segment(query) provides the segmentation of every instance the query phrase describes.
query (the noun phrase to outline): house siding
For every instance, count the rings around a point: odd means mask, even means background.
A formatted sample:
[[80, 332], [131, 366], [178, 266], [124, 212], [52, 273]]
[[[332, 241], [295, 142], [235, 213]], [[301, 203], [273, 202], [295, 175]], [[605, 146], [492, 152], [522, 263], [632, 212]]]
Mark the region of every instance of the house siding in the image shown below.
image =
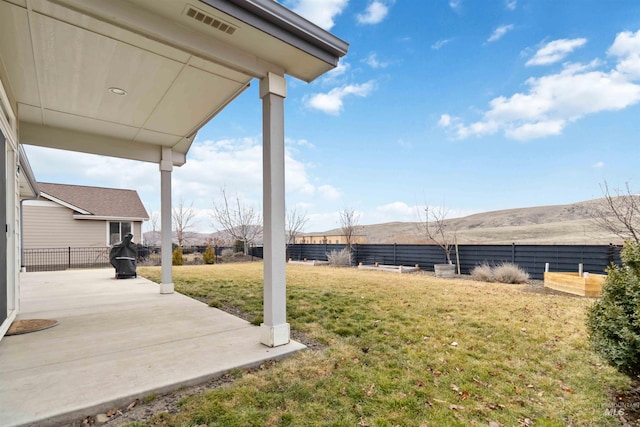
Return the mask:
[[133, 227], [133, 242], [138, 243], [142, 243], [142, 222], [134, 222]]
[[107, 232], [105, 221], [81, 220], [75, 220], [71, 209], [48, 202], [36, 201], [25, 201], [23, 205], [23, 219], [24, 223], [23, 240], [25, 249], [42, 248], [77, 247], [107, 246], [106, 238]]

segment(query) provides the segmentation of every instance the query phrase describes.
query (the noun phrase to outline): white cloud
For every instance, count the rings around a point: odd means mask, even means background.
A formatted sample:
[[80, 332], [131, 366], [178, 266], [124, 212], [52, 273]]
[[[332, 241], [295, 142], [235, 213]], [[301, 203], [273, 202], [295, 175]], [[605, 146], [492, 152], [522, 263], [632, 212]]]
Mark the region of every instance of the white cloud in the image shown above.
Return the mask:
[[610, 55], [617, 56], [619, 61], [613, 70], [597, 70], [603, 64], [596, 59], [589, 64], [565, 64], [560, 72], [536, 78], [529, 78], [526, 82], [528, 91], [514, 94], [509, 97], [502, 96], [494, 98], [480, 120], [467, 125], [459, 118], [444, 114], [439, 118], [438, 125], [452, 130], [458, 138], [489, 135], [502, 131], [507, 138], [526, 140], [561, 134], [567, 125], [588, 115], [603, 111], [614, 111], [623, 109], [640, 102], [640, 84], [635, 83], [632, 79], [640, 79], [640, 74], [635, 74], [632, 67], [627, 68], [628, 72], [621, 72], [621, 64], [625, 66], [640, 54], [639, 34], [620, 33], [609, 51]]
[[452, 40], [450, 39], [444, 39], [436, 41], [433, 45], [432, 43], [431, 47], [432, 49], [437, 50], [439, 49]]
[[503, 37], [506, 33], [514, 29], [514, 25], [512, 24], [508, 24], [510, 25], [502, 25], [495, 29], [491, 36], [488, 38], [487, 42], [493, 42], [498, 40]]
[[317, 188], [318, 192], [321, 196], [322, 197], [327, 200], [336, 200], [340, 198], [342, 194], [339, 190], [334, 187], [330, 185], [322, 185]]
[[410, 206], [403, 202], [398, 201], [376, 207], [375, 210], [380, 213], [384, 214], [392, 218], [396, 218], [396, 220], [408, 220], [408, 218], [414, 218], [416, 215], [416, 206]]
[[307, 104], [310, 108], [322, 111], [328, 114], [337, 115], [343, 110], [343, 98], [350, 95], [362, 97], [366, 97], [372, 92], [375, 87], [374, 81], [370, 81], [365, 83], [348, 85], [332, 89], [332, 90], [327, 93], [320, 93], [312, 95], [307, 101]]
[[388, 7], [380, 1], [375, 0], [369, 4], [366, 9], [363, 13], [356, 16], [358, 23], [363, 24], [377, 24], [383, 21], [387, 15], [389, 11]]
[[292, 0], [285, 3], [288, 6], [295, 12], [324, 29], [329, 30], [335, 25], [335, 17], [342, 13], [348, 4], [348, 0], [325, 0], [321, 1], [313, 0]]
[[603, 168], [605, 165], [605, 163], [601, 161], [599, 161], [592, 165], [593, 168], [598, 169]]
[[560, 39], [552, 41], [548, 43], [537, 51], [533, 57], [526, 62], [526, 66], [537, 65], [549, 65], [563, 60], [565, 57], [576, 49], [586, 44], [587, 40], [584, 38], [578, 38], [574, 39]]
[[344, 61], [344, 58], [341, 58], [339, 61], [337, 66], [325, 74], [325, 79], [334, 79], [345, 74], [350, 68], [350, 64]]
[[[193, 201], [198, 221], [197, 228], [202, 231], [212, 231], [209, 212], [214, 198], [218, 196], [220, 188], [224, 187], [232, 194], [237, 194], [248, 204], [258, 207], [262, 202], [262, 145], [258, 137], [217, 140], [197, 141], [192, 145], [187, 162], [184, 166], [174, 168], [172, 175], [172, 192], [174, 206], [181, 197], [188, 206]], [[160, 210], [160, 177], [157, 164], [37, 147], [27, 146], [29, 160], [39, 181], [70, 184], [132, 189], [138, 192], [149, 213]], [[285, 151], [285, 181], [287, 198], [295, 201], [319, 197], [325, 200], [336, 200], [341, 194], [337, 188], [323, 183], [313, 185], [310, 173], [312, 166], [301, 160], [291, 149], [292, 144], [297, 150], [307, 149], [311, 144], [306, 140], [287, 140]]]
[[295, 140], [290, 138], [285, 138], [285, 145], [286, 143], [288, 147], [300, 147], [311, 148], [315, 148], [315, 145], [307, 140], [308, 139], [299, 139]]
[[451, 123], [452, 119], [450, 115], [446, 114], [442, 114], [438, 122], [438, 125], [442, 127], [447, 127], [451, 125]]
[[461, 7], [462, 0], [450, 0], [449, 3], [449, 5], [453, 10], [458, 11]]
[[619, 58], [619, 61], [616, 67], [617, 71], [626, 75], [631, 79], [636, 79], [640, 78], [640, 30], [635, 33], [627, 31], [618, 34], [613, 44], [610, 48], [607, 53], [612, 56]]
[[380, 68], [386, 68], [388, 65], [388, 63], [379, 61], [375, 52], [371, 52], [363, 61], [364, 62], [371, 67], [375, 69]]
[[339, 222], [340, 217], [338, 211], [333, 212], [325, 213], [314, 213], [308, 215], [308, 221], [305, 228], [306, 233], [312, 231], [317, 232], [328, 231], [340, 227]]
[[551, 120], [547, 121], [541, 121], [533, 123], [526, 123], [514, 128], [509, 128], [505, 130], [505, 135], [506, 137], [518, 140], [526, 140], [561, 134], [567, 121], [564, 120]]
[[507, 9], [511, 10], [515, 10], [517, 6], [517, 0], [506, 0], [505, 5]]

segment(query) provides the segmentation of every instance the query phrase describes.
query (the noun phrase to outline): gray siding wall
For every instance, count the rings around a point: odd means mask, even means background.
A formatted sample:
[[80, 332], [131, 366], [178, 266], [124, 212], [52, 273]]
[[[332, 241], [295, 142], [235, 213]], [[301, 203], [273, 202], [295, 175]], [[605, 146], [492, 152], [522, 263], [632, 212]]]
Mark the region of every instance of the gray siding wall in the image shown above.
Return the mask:
[[136, 243], [142, 243], [142, 222], [134, 222], [133, 225], [133, 242]]
[[25, 249], [36, 248], [84, 247], [95, 246], [107, 246], [106, 237], [107, 233], [105, 221], [81, 220], [74, 220], [72, 210], [62, 206], [42, 205], [34, 206], [25, 201], [23, 208], [23, 239]]

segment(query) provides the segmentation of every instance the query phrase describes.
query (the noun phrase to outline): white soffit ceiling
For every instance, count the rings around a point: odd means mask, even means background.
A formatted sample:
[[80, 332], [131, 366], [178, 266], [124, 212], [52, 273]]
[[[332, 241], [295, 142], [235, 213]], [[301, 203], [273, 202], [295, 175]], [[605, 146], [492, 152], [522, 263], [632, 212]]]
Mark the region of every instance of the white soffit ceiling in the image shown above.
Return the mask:
[[[0, 0], [0, 58], [7, 72], [11, 88], [18, 105], [18, 119], [24, 123], [121, 138], [126, 141], [171, 147], [185, 154], [196, 131], [248, 86], [252, 76], [198, 57], [173, 47], [45, 0]], [[127, 95], [118, 96], [108, 90], [113, 87], [124, 89]], [[91, 145], [88, 141], [79, 151], [91, 152]], [[178, 4], [182, 1], [157, 1], [163, 4]]]

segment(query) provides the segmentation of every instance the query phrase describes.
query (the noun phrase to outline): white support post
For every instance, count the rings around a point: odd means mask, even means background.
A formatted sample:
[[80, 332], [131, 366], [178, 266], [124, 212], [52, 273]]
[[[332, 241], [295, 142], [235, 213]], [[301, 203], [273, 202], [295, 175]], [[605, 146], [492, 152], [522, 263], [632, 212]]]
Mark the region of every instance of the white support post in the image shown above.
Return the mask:
[[578, 265], [578, 275], [579, 277], [583, 277], [583, 265], [584, 264], [580, 263]]
[[172, 232], [171, 211], [172, 207], [171, 192], [172, 169], [173, 167], [171, 148], [162, 147], [162, 158], [160, 163], [161, 185], [161, 275], [160, 294], [170, 294], [174, 292], [174, 285], [172, 281]]
[[263, 102], [263, 207], [264, 229], [264, 321], [261, 325], [261, 343], [272, 348], [289, 343], [290, 339], [290, 327], [286, 320], [286, 256], [285, 233], [285, 186], [284, 143], [284, 100], [286, 96], [286, 82], [283, 76], [270, 73], [260, 81], [260, 96]]

